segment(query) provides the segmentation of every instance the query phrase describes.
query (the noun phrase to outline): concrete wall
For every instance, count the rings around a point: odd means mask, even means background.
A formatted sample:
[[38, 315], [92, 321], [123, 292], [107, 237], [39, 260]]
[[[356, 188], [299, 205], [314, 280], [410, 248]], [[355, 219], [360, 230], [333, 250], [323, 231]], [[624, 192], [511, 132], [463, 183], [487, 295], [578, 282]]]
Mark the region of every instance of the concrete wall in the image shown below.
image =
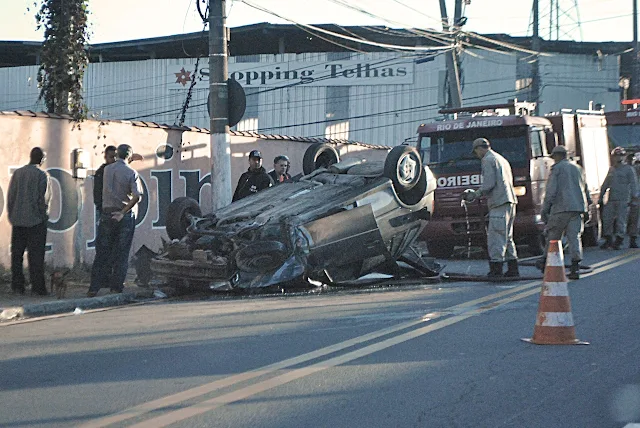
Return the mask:
[[[153, 250], [161, 249], [163, 238], [168, 240], [165, 230], [165, 215], [168, 204], [177, 197], [188, 195], [200, 202], [204, 213], [211, 212], [209, 188], [210, 162], [209, 133], [201, 130], [186, 131], [161, 127], [154, 124], [135, 124], [124, 122], [95, 121], [89, 120], [76, 125], [68, 120], [45, 117], [26, 117], [11, 113], [0, 113], [0, 134], [2, 138], [0, 145], [0, 265], [8, 267], [10, 263], [10, 242], [11, 230], [6, 211], [6, 198], [11, 172], [27, 163], [30, 149], [40, 145], [48, 154], [43, 166], [52, 176], [53, 197], [47, 243], [46, 264], [59, 267], [92, 262], [94, 256], [95, 216], [92, 192], [93, 184], [92, 173], [103, 163], [103, 150], [107, 145], [130, 144], [136, 152], [143, 155], [145, 159], [131, 164], [139, 172], [143, 182], [145, 194], [140, 206], [132, 253], [144, 244]], [[276, 155], [287, 154], [291, 160], [291, 173], [296, 174], [302, 171], [302, 158], [309, 143], [284, 138], [280, 139], [257, 138], [231, 135], [232, 179], [234, 186], [240, 175], [248, 166], [247, 154], [254, 149], [260, 149], [264, 157], [264, 166], [269, 170]], [[342, 157], [360, 157], [372, 160], [384, 159], [387, 150], [367, 148], [361, 145], [337, 144]], [[85, 179], [72, 178], [71, 159], [73, 149], [81, 149], [85, 152], [89, 177]], [[164, 158], [166, 144], [173, 148], [175, 154], [169, 159]]]

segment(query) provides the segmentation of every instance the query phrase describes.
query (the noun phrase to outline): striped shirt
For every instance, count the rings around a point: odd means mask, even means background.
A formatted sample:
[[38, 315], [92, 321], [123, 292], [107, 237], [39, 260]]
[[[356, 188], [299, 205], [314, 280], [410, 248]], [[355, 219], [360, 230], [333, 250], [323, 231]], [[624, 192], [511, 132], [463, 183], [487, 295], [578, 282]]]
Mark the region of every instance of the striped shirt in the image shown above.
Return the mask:
[[[143, 192], [142, 186], [139, 179], [138, 173], [132, 168], [122, 159], [118, 159], [116, 162], [105, 167], [104, 172], [102, 202], [102, 208], [103, 212], [107, 212], [124, 208], [135, 196], [141, 197]], [[137, 214], [135, 205], [132, 210], [134, 214]]]
[[51, 188], [49, 174], [34, 164], [29, 164], [18, 169], [13, 173], [10, 181], [7, 201], [8, 215], [10, 223], [14, 226], [21, 227], [32, 227], [40, 224], [48, 220], [51, 197]]

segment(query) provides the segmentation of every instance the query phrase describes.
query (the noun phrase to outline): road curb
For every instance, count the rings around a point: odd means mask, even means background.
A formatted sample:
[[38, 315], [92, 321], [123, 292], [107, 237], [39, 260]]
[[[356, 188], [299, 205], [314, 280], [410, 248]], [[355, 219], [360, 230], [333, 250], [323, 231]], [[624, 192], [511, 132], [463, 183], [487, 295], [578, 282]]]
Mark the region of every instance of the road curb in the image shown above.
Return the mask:
[[5, 308], [0, 313], [0, 321], [5, 321], [23, 318], [35, 317], [53, 315], [70, 312], [74, 312], [78, 308], [82, 310], [95, 309], [123, 305], [137, 301], [141, 299], [148, 299], [153, 298], [153, 290], [149, 289], [140, 291], [106, 295], [92, 298], [82, 298], [59, 300], [24, 305]]

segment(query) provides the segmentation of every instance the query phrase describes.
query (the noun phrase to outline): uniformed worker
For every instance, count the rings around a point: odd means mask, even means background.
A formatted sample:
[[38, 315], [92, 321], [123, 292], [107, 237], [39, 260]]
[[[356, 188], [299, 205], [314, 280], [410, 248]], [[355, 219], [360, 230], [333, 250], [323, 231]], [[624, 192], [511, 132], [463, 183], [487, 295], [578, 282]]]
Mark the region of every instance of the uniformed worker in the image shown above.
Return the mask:
[[[629, 244], [629, 248], [638, 248], [637, 240], [640, 217], [640, 198], [637, 198], [631, 201], [628, 218], [627, 231], [630, 240]], [[627, 157], [627, 163], [633, 167], [636, 174], [636, 178], [638, 182], [638, 189], [640, 193], [640, 152], [633, 154], [629, 154]]]
[[584, 227], [583, 216], [588, 216], [588, 209], [592, 202], [586, 184], [584, 171], [577, 165], [567, 160], [567, 149], [563, 146], [556, 146], [552, 151], [551, 156], [556, 163], [551, 167], [551, 172], [547, 182], [545, 196], [542, 208], [542, 219], [546, 225], [545, 231], [547, 242], [543, 260], [546, 260], [546, 254], [550, 240], [561, 240], [566, 235], [571, 257], [571, 265], [569, 279], [579, 279], [579, 264], [582, 259], [581, 235]]
[[[612, 246], [614, 250], [619, 250], [624, 240], [630, 203], [634, 200], [637, 201], [638, 193], [638, 186], [635, 172], [631, 166], [623, 163], [626, 153], [622, 147], [617, 147], [611, 151], [612, 159], [612, 164], [603, 183], [598, 203], [602, 206], [605, 192], [609, 190], [608, 201], [603, 210], [603, 233], [605, 237], [605, 242], [601, 245], [601, 249], [606, 249]], [[614, 221], [616, 225], [614, 234]], [[615, 235], [615, 241], [612, 239]]]
[[464, 194], [465, 200], [470, 201], [482, 196], [486, 197], [489, 210], [489, 222], [487, 234], [490, 270], [488, 277], [502, 277], [503, 262], [507, 261], [508, 269], [504, 276], [513, 277], [519, 276], [516, 247], [513, 238], [513, 227], [516, 211], [517, 197], [514, 190], [511, 166], [505, 158], [491, 149], [490, 142], [484, 138], [479, 138], [473, 141], [472, 153], [481, 160], [482, 172], [482, 184], [480, 189], [475, 191], [470, 189], [466, 190]]
[[262, 166], [262, 156], [259, 150], [252, 150], [249, 155], [249, 169], [241, 175], [232, 199], [233, 202], [270, 187], [273, 185], [273, 181]]

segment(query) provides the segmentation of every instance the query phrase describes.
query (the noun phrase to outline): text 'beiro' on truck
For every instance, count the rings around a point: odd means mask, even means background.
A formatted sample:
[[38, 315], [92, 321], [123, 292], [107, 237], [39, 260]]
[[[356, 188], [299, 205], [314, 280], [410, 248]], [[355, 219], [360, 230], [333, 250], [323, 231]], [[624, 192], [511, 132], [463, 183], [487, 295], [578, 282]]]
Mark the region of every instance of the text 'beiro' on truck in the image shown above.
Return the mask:
[[[490, 140], [492, 148], [511, 163], [518, 202], [514, 231], [516, 244], [527, 244], [533, 254], [542, 254], [544, 242], [541, 209], [545, 191], [545, 185], [553, 162], [548, 156], [555, 145], [565, 145], [572, 159], [584, 168], [592, 200], [597, 201], [602, 183], [610, 165], [605, 115], [599, 110], [565, 110], [542, 117], [531, 115], [535, 108], [535, 103], [513, 101], [503, 104], [441, 110], [440, 113], [451, 115], [453, 119], [419, 125], [418, 148], [437, 179], [433, 216], [422, 234], [431, 256], [442, 258], [450, 257], [456, 245], [467, 245], [469, 240], [474, 245], [486, 245], [487, 206], [484, 198], [468, 205], [469, 225], [461, 201], [462, 192], [468, 188], [478, 188], [481, 183], [481, 163], [471, 153], [473, 139], [482, 137]], [[596, 245], [600, 235], [600, 221], [596, 206], [591, 206], [591, 220], [586, 225], [582, 240], [586, 246]]]

